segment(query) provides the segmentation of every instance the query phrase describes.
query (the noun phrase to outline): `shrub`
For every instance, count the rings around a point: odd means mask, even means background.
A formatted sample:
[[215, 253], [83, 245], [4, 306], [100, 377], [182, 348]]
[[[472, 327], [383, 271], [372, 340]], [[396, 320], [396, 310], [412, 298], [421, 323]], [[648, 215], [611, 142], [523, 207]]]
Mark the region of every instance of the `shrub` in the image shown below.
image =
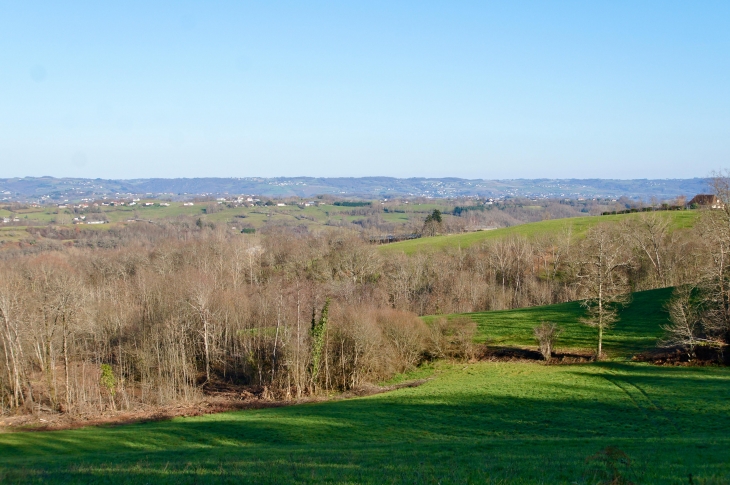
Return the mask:
[[550, 360], [555, 343], [561, 331], [555, 323], [543, 321], [540, 325], [534, 328], [533, 331], [535, 338], [538, 343], [540, 352], [546, 361]]
[[471, 319], [464, 317], [458, 317], [453, 319], [441, 318], [433, 322], [430, 327], [428, 346], [428, 351], [431, 356], [435, 358], [446, 358], [460, 360], [471, 360], [474, 356], [474, 348], [473, 339], [476, 332], [476, 324]]
[[381, 329], [385, 339], [392, 348], [392, 361], [396, 368], [397, 372], [404, 372], [416, 366], [422, 361], [426, 348], [428, 330], [424, 322], [411, 313], [392, 310], [378, 312], [376, 320], [378, 325]]

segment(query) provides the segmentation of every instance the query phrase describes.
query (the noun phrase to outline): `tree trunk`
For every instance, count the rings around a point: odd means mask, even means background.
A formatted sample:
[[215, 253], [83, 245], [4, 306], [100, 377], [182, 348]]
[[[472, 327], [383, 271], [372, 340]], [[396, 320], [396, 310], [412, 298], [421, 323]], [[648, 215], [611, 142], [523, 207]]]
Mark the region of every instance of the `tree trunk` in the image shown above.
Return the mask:
[[69, 370], [68, 347], [68, 338], [66, 329], [64, 329], [63, 342], [63, 356], [64, 360], [65, 382], [66, 387], [65, 391], [66, 413], [70, 412], [71, 408], [70, 387]]
[[206, 378], [206, 382], [210, 382], [210, 357], [209, 340], [208, 336], [209, 332], [208, 326], [209, 326], [207, 317], [203, 319], [204, 334], [204, 346], [205, 356]]

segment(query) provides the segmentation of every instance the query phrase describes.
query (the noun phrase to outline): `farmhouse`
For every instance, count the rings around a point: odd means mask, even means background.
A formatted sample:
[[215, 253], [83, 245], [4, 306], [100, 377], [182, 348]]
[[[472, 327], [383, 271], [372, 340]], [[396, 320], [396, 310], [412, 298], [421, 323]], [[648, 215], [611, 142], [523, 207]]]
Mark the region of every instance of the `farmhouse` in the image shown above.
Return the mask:
[[711, 194], [697, 194], [689, 203], [690, 206], [694, 206], [706, 208], [717, 209], [724, 209], [724, 205], [720, 199], [716, 196]]

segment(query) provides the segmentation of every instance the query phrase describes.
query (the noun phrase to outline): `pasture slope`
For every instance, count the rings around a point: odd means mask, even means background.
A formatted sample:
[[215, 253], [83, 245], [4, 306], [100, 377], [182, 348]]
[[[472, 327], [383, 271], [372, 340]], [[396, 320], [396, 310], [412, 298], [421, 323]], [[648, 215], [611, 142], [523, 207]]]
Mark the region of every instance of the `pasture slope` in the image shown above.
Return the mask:
[[[637, 293], [613, 333], [611, 361], [590, 364], [550, 366], [521, 362], [434, 363], [402, 378], [432, 378], [421, 386], [360, 398], [112, 427], [96, 427], [54, 432], [0, 433], [0, 483], [407, 483], [568, 484], [621, 483], [605, 463], [608, 456], [630, 458], [617, 460], [614, 471], [635, 484], [730, 484], [730, 369], [718, 367], [659, 367], [625, 360], [633, 350], [652, 345], [665, 318], [659, 311], [670, 290]], [[560, 345], [567, 348], [592, 347], [592, 335], [576, 326], [580, 308], [574, 303], [544, 308], [470, 314], [479, 324], [479, 339], [502, 345], [529, 345], [529, 329], [542, 314], [566, 327]]]
[[[453, 234], [422, 238], [404, 241], [379, 246], [380, 251], [387, 254], [400, 253], [410, 254], [448, 249], [465, 248], [488, 241], [515, 236], [531, 239], [545, 235], [558, 235], [570, 232], [571, 236], [580, 237], [591, 227], [602, 222], [617, 223], [638, 218], [642, 213], [579, 217], [547, 220], [543, 221], [523, 224], [504, 228], [459, 234]], [[670, 228], [679, 229], [692, 227], [696, 219], [702, 211], [688, 210], [686, 211], [677, 211], [655, 212], [661, 217], [665, 217], [671, 219]]]
[[[597, 339], [597, 330], [584, 325], [579, 321], [585, 312], [579, 301], [559, 304], [502, 311], [497, 311], [450, 315], [449, 318], [465, 316], [477, 323], [477, 332], [476, 341], [499, 347], [529, 347], [534, 349], [536, 345], [533, 335], [533, 328], [543, 321], [548, 321], [558, 324], [562, 331], [557, 343], [557, 350], [574, 351], [595, 350]], [[619, 319], [611, 330], [604, 335], [604, 352], [612, 359], [626, 359], [640, 352], [656, 348], [657, 341], [663, 334], [661, 326], [669, 323], [668, 314], [665, 309], [665, 304], [672, 295], [673, 288], [658, 289], [633, 293], [630, 303], [619, 310]], [[438, 317], [426, 317], [427, 321]]]

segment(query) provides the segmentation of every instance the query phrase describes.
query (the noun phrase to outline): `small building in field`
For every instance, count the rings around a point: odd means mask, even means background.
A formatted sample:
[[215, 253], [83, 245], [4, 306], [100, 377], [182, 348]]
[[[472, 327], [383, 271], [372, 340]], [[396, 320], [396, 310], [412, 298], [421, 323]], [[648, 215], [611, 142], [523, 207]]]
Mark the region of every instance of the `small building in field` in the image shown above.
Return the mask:
[[724, 209], [724, 205], [720, 199], [716, 195], [710, 194], [697, 194], [693, 199], [689, 201], [688, 205], [691, 207], [705, 208], [716, 209]]

